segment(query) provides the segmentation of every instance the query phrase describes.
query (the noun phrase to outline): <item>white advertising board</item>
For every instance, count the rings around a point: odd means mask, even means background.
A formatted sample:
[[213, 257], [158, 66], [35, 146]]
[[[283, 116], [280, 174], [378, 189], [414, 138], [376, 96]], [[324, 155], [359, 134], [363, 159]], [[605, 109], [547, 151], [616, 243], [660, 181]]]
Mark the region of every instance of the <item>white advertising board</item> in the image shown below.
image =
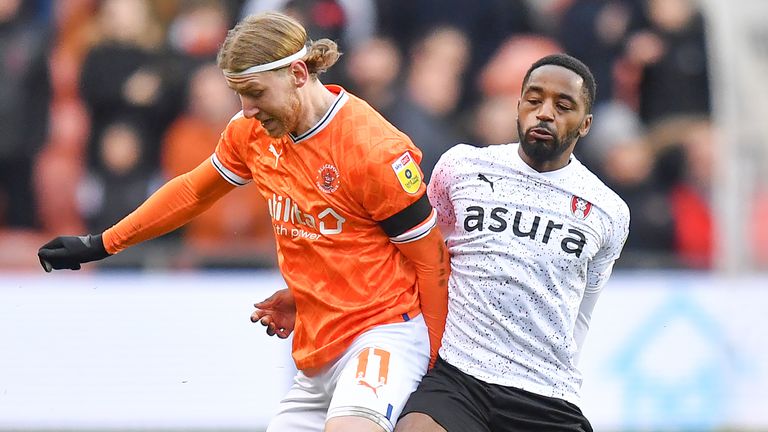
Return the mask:
[[729, 429], [768, 430], [768, 331], [768, 277], [736, 277], [720, 278], [703, 274], [657, 273], [615, 274], [597, 303], [580, 365], [584, 375], [582, 408], [598, 430], [704, 431]]
[[107, 276], [85, 275], [61, 272], [40, 277], [0, 277], [0, 430], [47, 429], [241, 429], [258, 430], [266, 425], [295, 372], [290, 357], [290, 341], [265, 336], [261, 325], [249, 321], [254, 304], [284, 285], [278, 274], [111, 275]]
[[[289, 341], [266, 337], [261, 326], [248, 321], [254, 303], [284, 286], [277, 273], [226, 273], [148, 275], [59, 273], [48, 275], [0, 275], [0, 431], [14, 431], [50, 429], [85, 430], [260, 430], [265, 427], [295, 372], [291, 363]], [[719, 278], [704, 274], [656, 273], [615, 273], [597, 304], [580, 364], [584, 374], [582, 409], [598, 431], [647, 430], [661, 431], [742, 429], [768, 431], [768, 281], [768, 277]]]

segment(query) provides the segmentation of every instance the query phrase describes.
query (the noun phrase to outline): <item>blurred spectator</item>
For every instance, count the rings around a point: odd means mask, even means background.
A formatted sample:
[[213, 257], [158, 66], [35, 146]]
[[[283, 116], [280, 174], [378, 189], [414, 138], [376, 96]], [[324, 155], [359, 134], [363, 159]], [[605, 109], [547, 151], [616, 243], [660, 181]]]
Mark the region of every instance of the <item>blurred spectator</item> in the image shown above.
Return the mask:
[[670, 251], [672, 246], [671, 239], [671, 219], [663, 190], [653, 176], [654, 156], [643, 136], [626, 136], [613, 143], [606, 148], [603, 154], [603, 168], [604, 176], [614, 190], [624, 199], [633, 204], [630, 208], [635, 210], [638, 221], [634, 226], [633, 241], [628, 242], [633, 248], [651, 251]]
[[153, 19], [147, 0], [104, 0], [97, 15], [101, 39], [87, 54], [80, 78], [80, 91], [91, 117], [91, 136], [87, 162], [94, 168], [99, 168], [99, 149], [95, 142], [115, 119], [127, 119], [142, 130], [138, 132], [144, 137], [141, 163], [146, 164], [144, 171], [158, 170], [159, 140], [166, 127], [179, 111], [183, 81], [169, 68], [168, 56], [163, 56], [161, 51], [162, 31]]
[[350, 50], [372, 37], [376, 33], [378, 8], [374, 0], [246, 0], [241, 11], [241, 17], [271, 10], [279, 10], [292, 16], [304, 24], [311, 38], [316, 40], [325, 37], [336, 41], [340, 41], [342, 50]]
[[[116, 194], [127, 199], [135, 192], [143, 196], [159, 175], [176, 176], [208, 158], [225, 123], [238, 109], [219, 72], [209, 64], [235, 17], [269, 9], [286, 11], [306, 24], [312, 38], [329, 37], [341, 42], [343, 64], [328, 78], [364, 98], [412, 138], [423, 151], [425, 175], [445, 149], [468, 138], [478, 146], [516, 141], [516, 107], [524, 72], [533, 61], [551, 52], [570, 52], [590, 65], [599, 80], [595, 113], [601, 120], [574, 151], [582, 162], [601, 175], [631, 206], [634, 222], [621, 265], [654, 265], [641, 255], [666, 256], [665, 250], [675, 247], [690, 266], [710, 266], [713, 240], [708, 180], [702, 182], [706, 152], [687, 143], [696, 129], [689, 121], [669, 121], [674, 115], [709, 114], [709, 88], [702, 19], [693, 0], [477, 0], [470, 7], [462, 0], [65, 0], [51, 1], [0, 0], [0, 198], [0, 226], [41, 228], [56, 232], [84, 232], [84, 223], [98, 225], [99, 212], [117, 210], [101, 208], [100, 199]], [[224, 201], [180, 237], [189, 254], [181, 257], [189, 266], [228, 261], [252, 265], [262, 253], [268, 266], [275, 259], [269, 224], [260, 225], [265, 208], [259, 204], [241, 213], [231, 212]], [[768, 260], [764, 223], [768, 208], [764, 199], [756, 199], [753, 228], [758, 259]], [[4, 231], [2, 244], [27, 244]], [[118, 192], [120, 183], [131, 192]]]
[[[376, 32], [377, 21], [377, 8], [374, 0], [247, 0], [243, 6], [241, 15], [244, 16], [269, 10], [278, 10], [293, 17], [303, 24], [312, 40], [327, 38], [340, 43], [340, 51], [344, 53], [355, 49], [360, 44], [373, 37]], [[342, 55], [337, 62], [337, 67], [324, 72], [325, 82], [347, 86], [348, 80], [344, 74], [346, 60], [346, 56]]]
[[145, 146], [141, 128], [127, 120], [117, 120], [104, 127], [97, 141], [99, 163], [88, 171], [80, 188], [80, 208], [90, 232], [100, 232], [110, 227], [113, 223], [127, 215], [147, 199], [162, 183], [158, 175], [146, 167], [142, 160], [146, 157], [144, 152]]
[[189, 69], [206, 62], [215, 60], [218, 50], [224, 39], [230, 26], [230, 20], [229, 13], [221, 0], [194, 0], [182, 3], [181, 7], [170, 23], [167, 37], [170, 48], [190, 60], [191, 64], [184, 65]]
[[[604, 103], [593, 108], [593, 115], [602, 120], [590, 129], [590, 133], [579, 141], [575, 151], [581, 162], [588, 166], [592, 170], [599, 175], [603, 174], [605, 168], [604, 153], [617, 143], [623, 140], [633, 140], [645, 134], [645, 128], [638, 114], [628, 106], [619, 101]], [[648, 144], [650, 150], [651, 144]]]
[[596, 97], [596, 104], [613, 99], [614, 81], [613, 77], [615, 62], [623, 55], [625, 42], [629, 33], [638, 27], [642, 11], [638, 0], [574, 0], [565, 10], [559, 20], [558, 33], [558, 41], [568, 53], [580, 59], [592, 70], [599, 88]]
[[55, 1], [54, 6], [54, 18], [56, 30], [50, 60], [54, 97], [60, 103], [62, 98], [66, 99], [70, 102], [79, 97], [78, 80], [83, 60], [98, 36], [97, 24], [94, 15], [99, 0], [70, 0], [66, 1]]
[[476, 103], [480, 96], [476, 91], [477, 75], [503, 41], [513, 35], [533, 32], [529, 10], [529, 2], [522, 0], [474, 0], [469, 3], [465, 0], [378, 0], [380, 15], [380, 32], [395, 41], [402, 53], [407, 53], [424, 38], [431, 29], [442, 26], [455, 28], [465, 34], [471, 47], [465, 72], [464, 85], [460, 94], [460, 105], [467, 106]]
[[485, 96], [495, 96], [506, 95], [514, 98], [516, 104], [521, 94], [522, 82], [528, 68], [537, 60], [547, 55], [562, 52], [562, 48], [552, 39], [544, 36], [534, 35], [521, 35], [509, 38], [500, 45], [493, 56], [481, 72], [479, 79], [479, 90]]
[[698, 10], [692, 0], [646, 0], [646, 15], [651, 27], [633, 34], [629, 39], [626, 46], [626, 66], [637, 70], [639, 112], [643, 121], [649, 125], [670, 116], [685, 114], [710, 114], [709, 79], [703, 20]]
[[47, 137], [51, 96], [51, 87], [48, 68], [49, 38], [48, 30], [24, 14], [22, 0], [3, 0], [0, 4], [0, 80], [0, 225], [18, 228], [35, 228], [39, 226], [36, 211], [36, 198], [32, 184], [34, 160]]
[[[658, 161], [668, 164], [666, 179], [672, 182], [669, 195], [669, 203], [674, 219], [674, 232], [675, 248], [678, 259], [685, 267], [697, 269], [713, 269], [718, 236], [712, 202], [715, 164], [718, 149], [715, 137], [714, 125], [706, 118], [690, 116], [668, 118], [658, 123], [653, 133], [661, 143], [668, 143]], [[747, 243], [740, 246], [750, 250], [757, 264], [768, 264], [768, 229], [765, 222], [768, 218], [768, 192], [763, 185], [758, 184], [750, 198], [751, 202], [745, 207], [750, 209], [750, 213], [744, 217], [746, 224], [743, 228], [749, 233]], [[749, 176], [745, 175], [743, 181], [750, 181]]]
[[[276, 254], [271, 222], [266, 203], [255, 188], [249, 185], [235, 189], [219, 200], [209, 209], [183, 227], [181, 265], [214, 267], [242, 265], [253, 267], [274, 266]], [[239, 100], [228, 87], [215, 63], [208, 63], [196, 69], [190, 81], [189, 97], [186, 109], [171, 125], [163, 141], [162, 166], [166, 180], [190, 171], [211, 156], [222, 132], [232, 116], [240, 110]]]
[[432, 169], [444, 151], [463, 140], [464, 135], [457, 126], [456, 117], [459, 99], [462, 89], [462, 77], [467, 64], [470, 47], [465, 35], [455, 28], [443, 27], [434, 30], [414, 47], [401, 94], [393, 110], [383, 113], [394, 125], [407, 134], [422, 151], [423, 157], [421, 164], [425, 179], [429, 180]]
[[694, 116], [680, 116], [668, 118], [655, 124], [648, 132], [648, 140], [656, 150], [657, 175], [662, 188], [667, 191], [667, 202], [673, 218], [674, 229], [673, 233], [674, 249], [679, 263], [685, 267], [698, 268], [709, 268], [714, 248], [712, 241], [714, 237], [711, 207], [711, 194], [713, 178], [712, 139], [711, 125], [707, 119]]
[[391, 40], [386, 38], [374, 37], [358, 45], [347, 54], [346, 73], [350, 80], [348, 90], [365, 100], [384, 115], [393, 110], [397, 95], [396, 90], [397, 80], [401, 73], [401, 56]]
[[77, 204], [77, 195], [84, 169], [82, 161], [84, 146], [89, 133], [87, 115], [82, 105], [64, 97], [60, 102], [54, 103], [51, 109], [51, 129], [50, 138], [45, 148], [39, 155], [36, 162], [35, 175], [36, 196], [39, 200], [38, 211], [43, 229], [48, 232], [86, 232], [85, 226], [80, 209]]
[[473, 144], [482, 146], [515, 142], [518, 140], [517, 124], [516, 120], [517, 116], [517, 102], [519, 98], [504, 94], [503, 95], [488, 97], [482, 100], [476, 109], [475, 109], [471, 132]]
[[79, 96], [78, 81], [81, 66], [86, 54], [96, 35], [94, 17], [97, 0], [56, 1], [52, 6], [56, 30], [49, 61], [51, 74], [53, 97], [50, 108], [50, 131], [47, 142], [37, 158], [34, 173], [38, 211], [43, 229], [49, 232], [85, 232], [85, 227], [76, 198], [84, 167], [84, 154], [90, 131], [89, 116]]

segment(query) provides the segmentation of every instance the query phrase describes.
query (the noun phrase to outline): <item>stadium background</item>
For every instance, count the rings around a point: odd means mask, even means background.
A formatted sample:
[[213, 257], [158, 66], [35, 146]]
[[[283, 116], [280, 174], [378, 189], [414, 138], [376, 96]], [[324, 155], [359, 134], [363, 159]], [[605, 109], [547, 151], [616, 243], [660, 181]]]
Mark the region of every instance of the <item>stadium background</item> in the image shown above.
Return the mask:
[[484, 145], [515, 141], [515, 106], [523, 73], [536, 57], [565, 50], [590, 65], [599, 81], [593, 132], [577, 145], [577, 156], [628, 201], [633, 217], [630, 238], [615, 273], [597, 307], [581, 364], [585, 372], [584, 409], [599, 431], [768, 431], [768, 320], [763, 307], [768, 299], [768, 94], [768, 3], [763, 0], [306, 0], [2, 0], [0, 10], [0, 430], [257, 430], [264, 427], [292, 374], [287, 342], [270, 340], [247, 321], [252, 303], [280, 287], [267, 211], [249, 187], [239, 189], [187, 228], [123, 253], [75, 274], [40, 274], [35, 250], [53, 235], [98, 232], [135, 207], [162, 182], [190, 168], [211, 153], [220, 131], [239, 106], [212, 62], [224, 34], [241, 16], [264, 9], [282, 9], [302, 19], [313, 38], [328, 37], [338, 41], [345, 56], [322, 80], [337, 83], [365, 98], [423, 148], [426, 173], [445, 149], [458, 141]]

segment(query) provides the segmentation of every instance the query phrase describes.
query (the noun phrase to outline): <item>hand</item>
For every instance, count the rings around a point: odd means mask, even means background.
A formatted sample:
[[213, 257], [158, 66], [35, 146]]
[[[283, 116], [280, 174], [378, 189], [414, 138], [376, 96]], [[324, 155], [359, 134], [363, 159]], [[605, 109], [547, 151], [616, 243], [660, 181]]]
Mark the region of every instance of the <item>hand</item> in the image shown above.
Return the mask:
[[252, 314], [250, 318], [253, 323], [258, 322], [267, 327], [266, 331], [269, 336], [277, 335], [281, 339], [287, 338], [294, 330], [296, 314], [296, 307], [294, 297], [287, 288], [276, 292], [268, 298], [253, 305], [257, 309]]
[[82, 263], [99, 260], [111, 256], [104, 247], [101, 234], [97, 235], [73, 236], [62, 236], [56, 238], [42, 246], [38, 251], [38, 256], [42, 266], [46, 272], [63, 269], [79, 270]]

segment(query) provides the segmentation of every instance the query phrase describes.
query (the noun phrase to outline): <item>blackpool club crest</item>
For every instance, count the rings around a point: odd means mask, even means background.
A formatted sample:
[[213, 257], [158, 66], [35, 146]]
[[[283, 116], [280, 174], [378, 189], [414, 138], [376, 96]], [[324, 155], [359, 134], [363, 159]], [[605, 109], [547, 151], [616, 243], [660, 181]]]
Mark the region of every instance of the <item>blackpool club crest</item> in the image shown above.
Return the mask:
[[329, 194], [334, 192], [338, 189], [340, 182], [340, 175], [338, 170], [333, 164], [325, 164], [318, 170], [318, 174], [316, 178], [316, 185], [324, 192]]
[[578, 218], [583, 220], [587, 218], [590, 213], [592, 208], [592, 204], [580, 197], [573, 195], [571, 200], [570, 207], [572, 214]]

